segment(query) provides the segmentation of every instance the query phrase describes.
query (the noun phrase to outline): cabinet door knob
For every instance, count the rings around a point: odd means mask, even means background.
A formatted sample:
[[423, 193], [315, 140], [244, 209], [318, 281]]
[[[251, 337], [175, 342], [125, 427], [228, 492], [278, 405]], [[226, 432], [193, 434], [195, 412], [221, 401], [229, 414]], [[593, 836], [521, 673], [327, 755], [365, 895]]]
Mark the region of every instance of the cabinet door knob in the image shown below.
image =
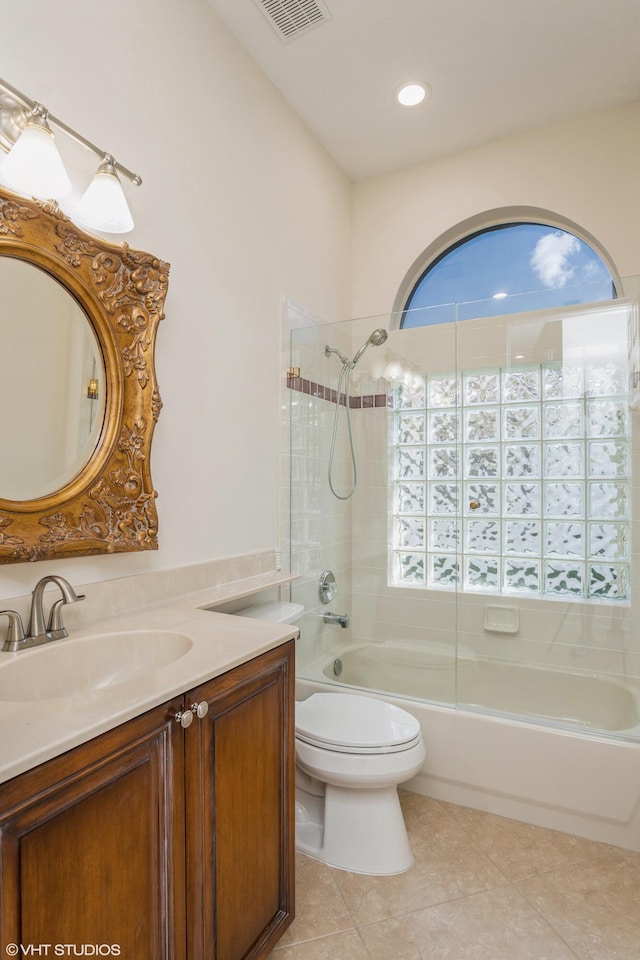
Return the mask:
[[196, 716], [201, 719], [206, 716], [208, 712], [209, 706], [207, 701], [202, 701], [198, 703], [194, 703], [191, 707], [192, 714]]
[[175, 720], [184, 728], [188, 728], [193, 722], [194, 714], [190, 710], [178, 712], [175, 716]]

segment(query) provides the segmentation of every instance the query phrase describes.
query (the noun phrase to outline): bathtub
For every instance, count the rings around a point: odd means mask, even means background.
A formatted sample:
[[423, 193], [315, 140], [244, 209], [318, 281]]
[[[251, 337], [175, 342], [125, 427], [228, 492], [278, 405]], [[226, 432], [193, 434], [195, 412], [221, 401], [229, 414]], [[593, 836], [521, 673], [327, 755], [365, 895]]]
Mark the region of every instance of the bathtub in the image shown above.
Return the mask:
[[405, 787], [418, 793], [640, 852], [640, 687], [611, 678], [590, 676], [479, 658], [470, 650], [460, 650], [457, 669], [449, 647], [437, 643], [418, 647], [400, 642], [356, 643], [325, 655], [300, 669], [296, 684], [296, 697], [302, 700], [317, 690], [356, 691], [387, 699], [419, 718], [428, 755], [422, 769]]
[[606, 731], [625, 733], [631, 736], [640, 731], [640, 710], [638, 693], [629, 686], [615, 680], [501, 661], [477, 658], [469, 649], [458, 650], [457, 664], [451, 648], [437, 644], [419, 646], [400, 643], [370, 643], [351, 647], [338, 656], [320, 664], [324, 678], [351, 686], [412, 698], [531, 717]]

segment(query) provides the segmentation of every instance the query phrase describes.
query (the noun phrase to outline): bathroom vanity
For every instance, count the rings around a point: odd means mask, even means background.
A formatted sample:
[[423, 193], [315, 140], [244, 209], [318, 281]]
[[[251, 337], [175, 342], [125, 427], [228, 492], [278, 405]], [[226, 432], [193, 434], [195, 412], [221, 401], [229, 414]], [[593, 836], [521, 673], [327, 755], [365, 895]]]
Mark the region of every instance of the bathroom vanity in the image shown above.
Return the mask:
[[[10, 626], [0, 658], [0, 956], [119, 956], [129, 960], [255, 960], [266, 956], [293, 917], [294, 692], [293, 639], [298, 630], [212, 613], [212, 605], [287, 583], [274, 557], [229, 558], [216, 573], [215, 563], [154, 573], [86, 587], [86, 602], [59, 576], [42, 577], [34, 591], [30, 617], [20, 596], [2, 612], [2, 627]], [[150, 254], [104, 241], [80, 230], [54, 203], [30, 200], [1, 189], [0, 194], [0, 266], [13, 352], [36, 345], [42, 350], [27, 404], [15, 403], [25, 418], [12, 416], [0, 502], [0, 564], [156, 550], [158, 546], [158, 519], [150, 470], [152, 436], [162, 405], [155, 372], [155, 338], [164, 310], [170, 264]], [[49, 607], [47, 619], [42, 608], [45, 587], [53, 581], [62, 592]], [[24, 457], [25, 435], [42, 458]], [[5, 396], [15, 400], [18, 384], [7, 380]], [[62, 605], [69, 620], [69, 638], [62, 624]], [[57, 446], [67, 459], [49, 456]], [[208, 585], [192, 594], [192, 582]], [[66, 448], [77, 433], [77, 449]]]
[[[81, 955], [82, 945], [93, 944], [88, 956], [119, 956], [133, 960], [255, 960], [267, 956], [293, 917], [294, 677], [294, 630], [231, 617], [178, 605], [143, 617], [145, 635], [181, 626], [191, 645], [176, 661], [107, 689], [77, 690], [69, 697], [0, 704], [4, 743], [15, 734], [15, 764], [30, 767], [0, 784], [0, 954], [18, 955], [12, 944], [36, 955]], [[192, 687], [158, 702], [163, 690], [184, 686], [188, 675], [200, 678]], [[74, 649], [96, 638], [64, 640], [71, 675]], [[30, 658], [34, 669], [45, 651], [26, 651], [13, 659]], [[37, 763], [39, 736], [51, 758]], [[54, 953], [64, 943], [76, 945], [76, 954]], [[126, 618], [130, 638], [135, 639], [136, 618]], [[83, 741], [61, 753], [64, 741]], [[0, 681], [7, 663], [0, 658]], [[106, 647], [115, 633], [103, 636]], [[105, 731], [89, 737], [90, 728]], [[2, 747], [3, 761], [12, 752]], [[49, 715], [48, 733], [42, 726]]]

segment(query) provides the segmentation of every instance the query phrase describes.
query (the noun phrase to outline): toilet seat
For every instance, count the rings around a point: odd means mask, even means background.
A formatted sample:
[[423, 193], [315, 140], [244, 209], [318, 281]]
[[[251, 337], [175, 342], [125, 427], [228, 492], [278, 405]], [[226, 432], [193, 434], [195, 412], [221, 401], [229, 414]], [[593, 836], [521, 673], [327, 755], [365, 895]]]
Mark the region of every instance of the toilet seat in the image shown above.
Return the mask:
[[402, 752], [413, 748], [421, 740], [421, 729], [418, 720], [405, 711], [385, 701], [365, 696], [338, 693], [315, 693], [306, 700], [296, 702], [296, 739], [320, 749], [341, 753], [365, 755]]

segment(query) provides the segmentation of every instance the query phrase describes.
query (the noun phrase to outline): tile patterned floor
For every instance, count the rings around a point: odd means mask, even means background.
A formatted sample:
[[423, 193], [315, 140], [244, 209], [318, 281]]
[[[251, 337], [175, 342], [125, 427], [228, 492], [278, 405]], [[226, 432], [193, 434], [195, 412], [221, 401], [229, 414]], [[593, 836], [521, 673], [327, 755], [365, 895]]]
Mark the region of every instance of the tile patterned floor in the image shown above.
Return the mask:
[[640, 960], [640, 855], [601, 844], [401, 791], [401, 799], [416, 861], [411, 871], [394, 877], [367, 877], [333, 869], [302, 855], [297, 855], [296, 918], [273, 954], [274, 960]]

